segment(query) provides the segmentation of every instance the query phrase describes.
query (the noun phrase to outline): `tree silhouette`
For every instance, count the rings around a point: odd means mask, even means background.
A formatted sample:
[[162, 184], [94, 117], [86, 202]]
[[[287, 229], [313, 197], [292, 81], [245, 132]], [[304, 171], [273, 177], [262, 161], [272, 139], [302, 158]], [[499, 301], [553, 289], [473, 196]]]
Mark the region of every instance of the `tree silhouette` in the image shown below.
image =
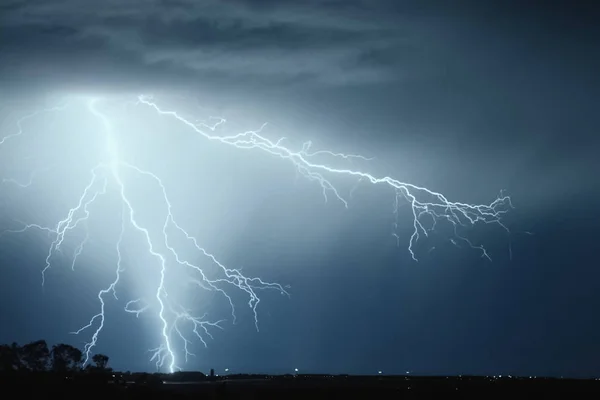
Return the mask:
[[0, 346], [0, 371], [6, 372], [9, 371], [19, 371], [42, 372], [47, 370], [50, 362], [50, 353], [47, 344], [44, 340], [38, 340], [27, 344], [23, 346], [19, 346], [16, 342], [11, 345], [4, 345]]
[[0, 345], [0, 371], [5, 372], [16, 371], [21, 368], [20, 355], [20, 348], [15, 342], [11, 345]]
[[81, 369], [82, 363], [82, 354], [81, 350], [67, 344], [53, 345], [51, 353], [52, 369], [57, 372], [72, 372]]
[[38, 340], [22, 346], [18, 352], [18, 357], [19, 357], [21, 366], [28, 371], [37, 372], [47, 371], [50, 359], [50, 352], [47, 344], [45, 340]]
[[107, 369], [107, 365], [109, 360], [109, 357], [103, 354], [96, 354], [92, 357], [92, 361], [94, 362], [96, 368], [100, 370], [104, 370]]

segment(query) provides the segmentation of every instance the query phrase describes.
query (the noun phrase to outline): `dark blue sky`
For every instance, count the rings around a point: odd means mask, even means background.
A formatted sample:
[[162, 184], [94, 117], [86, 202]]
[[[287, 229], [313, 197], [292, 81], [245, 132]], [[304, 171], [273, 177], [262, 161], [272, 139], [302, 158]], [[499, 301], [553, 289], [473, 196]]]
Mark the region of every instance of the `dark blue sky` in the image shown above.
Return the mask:
[[[15, 120], [47, 93], [183, 91], [247, 130], [268, 120], [271, 137], [285, 136], [296, 142], [313, 139], [316, 147], [363, 154], [375, 158], [368, 171], [429, 187], [459, 202], [490, 203], [501, 189], [512, 197], [515, 208], [505, 218], [511, 237], [497, 226], [476, 227], [468, 237], [487, 248], [494, 262], [482, 259], [476, 250], [455, 247], [436, 235], [422, 244], [418, 264], [412, 260], [403, 240], [398, 248], [391, 234], [393, 193], [366, 185], [359, 186], [347, 211], [337, 202], [324, 202], [318, 185], [295, 180], [294, 171], [278, 160], [257, 161], [260, 157], [207, 151], [195, 157], [185, 175], [203, 188], [173, 188], [190, 224], [201, 227], [227, 264], [290, 286], [291, 298], [264, 292], [259, 308], [260, 332], [255, 331], [251, 314], [240, 312], [239, 323], [215, 334], [206, 350], [195, 344], [196, 356], [184, 368], [242, 371], [363, 373], [388, 372], [600, 376], [600, 321], [595, 310], [600, 306], [600, 275], [595, 247], [600, 226], [598, 102], [600, 55], [596, 7], [555, 2], [470, 2], [322, 1], [307, 2], [234, 0], [224, 6], [218, 2], [155, 2], [152, 8], [130, 0], [112, 8], [76, 7], [77, 1], [5, 2], [0, 7], [0, 85], [2, 137], [13, 129]], [[47, 243], [33, 235], [3, 236], [0, 245], [0, 342], [45, 340], [80, 345], [90, 338], [68, 335], [97, 311], [96, 291], [110, 282], [108, 275], [93, 268], [100, 259], [86, 259], [80, 271], [70, 272], [70, 260], [57, 267], [43, 290], [40, 283]], [[96, 350], [108, 354], [115, 369], [153, 370], [146, 349], [156, 346], [154, 321], [124, 313], [117, 302], [108, 304], [109, 316]], [[8, 184], [0, 186], [0, 224], [7, 226], [22, 215], [42, 217], [69, 208], [82, 188], [55, 176], [61, 198], [44, 207], [49, 192], [34, 187], [20, 192]], [[9, 178], [30, 140], [0, 148], [0, 178]], [[405, 206], [398, 234], [407, 241], [412, 222]], [[181, 166], [171, 152], [162, 165], [160, 153], [152, 155], [156, 168]], [[173, 138], [168, 151], [190, 150], [189, 142]], [[224, 158], [201, 164], [210, 155]]]

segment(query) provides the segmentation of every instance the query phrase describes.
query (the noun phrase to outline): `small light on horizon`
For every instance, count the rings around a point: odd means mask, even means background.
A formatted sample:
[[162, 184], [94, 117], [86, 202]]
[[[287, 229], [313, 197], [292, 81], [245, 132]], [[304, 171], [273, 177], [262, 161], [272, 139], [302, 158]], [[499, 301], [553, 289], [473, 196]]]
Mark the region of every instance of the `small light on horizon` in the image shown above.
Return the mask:
[[378, 371], [378, 374], [382, 374], [382, 371]]
[[225, 372], [228, 372], [230, 370], [227, 368], [225, 368]]
[[298, 368], [296, 368], [293, 370], [297, 373], [298, 372]]

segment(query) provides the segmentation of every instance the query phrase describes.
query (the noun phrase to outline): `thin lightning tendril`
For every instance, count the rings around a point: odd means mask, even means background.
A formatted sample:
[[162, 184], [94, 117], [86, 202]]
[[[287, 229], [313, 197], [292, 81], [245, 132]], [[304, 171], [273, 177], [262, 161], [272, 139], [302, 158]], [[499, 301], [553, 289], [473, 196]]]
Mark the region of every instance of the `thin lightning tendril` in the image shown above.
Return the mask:
[[[258, 307], [260, 299], [256, 291], [269, 289], [288, 295], [286, 288], [279, 284], [267, 282], [258, 277], [247, 277], [238, 269], [228, 268], [202, 246], [174, 217], [172, 204], [163, 181], [154, 173], [124, 160], [121, 156], [113, 127], [108, 116], [98, 109], [99, 98], [87, 101], [87, 110], [102, 125], [105, 142], [105, 157], [90, 170], [91, 177], [73, 208], [53, 228], [34, 223], [23, 223], [23, 228], [3, 231], [3, 233], [23, 233], [32, 229], [44, 232], [52, 237], [42, 272], [42, 285], [46, 284], [46, 275], [56, 254], [61, 252], [67, 236], [80, 226], [86, 233], [76, 248], [72, 258], [71, 269], [75, 269], [76, 262], [90, 240], [87, 224], [90, 216], [90, 208], [97, 199], [109, 192], [118, 194], [121, 205], [121, 225], [115, 248], [117, 258], [113, 279], [108, 286], [98, 292], [99, 310], [85, 325], [71, 333], [80, 334], [89, 330], [93, 331], [90, 341], [84, 347], [84, 365], [88, 363], [105, 323], [107, 296], [118, 300], [116, 289], [124, 272], [122, 240], [129, 229], [144, 240], [147, 251], [157, 262], [158, 281], [153, 298], [135, 299], [127, 302], [123, 310], [138, 317], [157, 306], [156, 316], [160, 322], [161, 345], [150, 350], [150, 361], [155, 362], [157, 368], [166, 367], [170, 373], [180, 369], [175, 344], [181, 344], [185, 362], [194, 354], [190, 349], [192, 335], [206, 347], [214, 329], [223, 329], [223, 319], [210, 321], [205, 314], [199, 317], [169, 299], [165, 281], [169, 270], [174, 264], [195, 274], [192, 282], [201, 289], [213, 291], [224, 297], [230, 305], [232, 323], [236, 322], [236, 308], [227, 288], [232, 286], [245, 293], [254, 318], [255, 328], [259, 330]], [[456, 247], [460, 241], [481, 252], [482, 257], [492, 260], [485, 249], [459, 234], [459, 228], [472, 226], [478, 223], [496, 224], [509, 231], [500, 219], [512, 206], [510, 198], [502, 193], [492, 203], [480, 205], [449, 201], [442, 194], [386, 176], [378, 177], [361, 170], [335, 167], [318, 160], [372, 160], [361, 155], [338, 153], [327, 150], [312, 151], [312, 142], [306, 142], [298, 152], [284, 146], [285, 137], [273, 142], [262, 134], [263, 128], [227, 136], [215, 135], [216, 129], [227, 121], [222, 118], [211, 118], [214, 122], [187, 119], [178, 112], [161, 108], [151, 96], [140, 96], [132, 104], [136, 107], [147, 107], [160, 117], [169, 119], [203, 138], [240, 150], [257, 150], [290, 162], [300, 175], [320, 185], [325, 201], [331, 196], [348, 208], [348, 201], [330, 180], [335, 177], [349, 177], [355, 179], [355, 185], [349, 193], [350, 199], [361, 182], [390, 188], [393, 193], [394, 236], [399, 246], [401, 237], [396, 233], [399, 225], [399, 209], [402, 204], [410, 205], [413, 229], [407, 249], [413, 260], [418, 261], [413, 247], [422, 235], [429, 236], [439, 221], [446, 221], [453, 227], [454, 238], [449, 239]], [[123, 178], [124, 170], [134, 174], [140, 179], [147, 179], [161, 190], [164, 213], [159, 241], [138, 220], [135, 207], [128, 195], [127, 185]], [[194, 249], [220, 271], [217, 278], [209, 278], [201, 267], [181, 255], [168, 232], [172, 230], [179, 232]], [[0, 139], [0, 146], [24, 134], [23, 123], [44, 113], [64, 111], [68, 105], [61, 105], [30, 114], [18, 120], [16, 131]], [[38, 171], [33, 171], [28, 182], [23, 183], [11, 178], [3, 178], [2, 183], [16, 185], [25, 189], [32, 185]]]

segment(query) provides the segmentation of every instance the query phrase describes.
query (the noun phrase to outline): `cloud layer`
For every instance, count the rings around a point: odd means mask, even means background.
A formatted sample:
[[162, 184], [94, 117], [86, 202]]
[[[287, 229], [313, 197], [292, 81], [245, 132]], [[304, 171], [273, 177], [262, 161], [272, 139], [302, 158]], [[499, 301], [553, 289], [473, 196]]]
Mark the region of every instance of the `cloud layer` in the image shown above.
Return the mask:
[[335, 84], [374, 82], [390, 79], [397, 73], [394, 54], [416, 52], [416, 47], [407, 38], [406, 26], [402, 29], [374, 7], [365, 6], [364, 2], [315, 1], [311, 2], [272, 1], [160, 0], [107, 1], [99, 2], [74, 0], [34, 1], [3, 2], [0, 14], [0, 75], [14, 79], [88, 81], [92, 79], [131, 82], [163, 81], [166, 85], [203, 79], [231, 81], [258, 81], [262, 84], [273, 83], [313, 82]]

